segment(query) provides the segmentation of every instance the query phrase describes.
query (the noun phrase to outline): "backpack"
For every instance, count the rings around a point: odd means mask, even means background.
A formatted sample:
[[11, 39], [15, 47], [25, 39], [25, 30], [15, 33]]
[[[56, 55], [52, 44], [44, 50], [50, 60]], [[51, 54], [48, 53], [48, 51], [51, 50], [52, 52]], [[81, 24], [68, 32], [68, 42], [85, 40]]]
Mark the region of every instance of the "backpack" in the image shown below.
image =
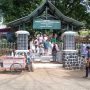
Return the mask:
[[89, 59], [90, 57], [90, 51], [88, 51], [87, 56]]
[[57, 53], [57, 51], [56, 46], [53, 46], [52, 53]]

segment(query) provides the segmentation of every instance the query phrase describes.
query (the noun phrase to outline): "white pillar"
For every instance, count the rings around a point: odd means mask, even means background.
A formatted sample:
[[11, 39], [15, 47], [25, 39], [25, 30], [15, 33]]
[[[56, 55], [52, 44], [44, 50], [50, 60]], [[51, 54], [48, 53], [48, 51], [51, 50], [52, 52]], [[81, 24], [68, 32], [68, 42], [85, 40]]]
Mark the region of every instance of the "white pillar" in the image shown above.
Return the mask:
[[28, 37], [29, 33], [30, 32], [21, 30], [16, 32], [17, 38], [17, 50], [28, 50]]

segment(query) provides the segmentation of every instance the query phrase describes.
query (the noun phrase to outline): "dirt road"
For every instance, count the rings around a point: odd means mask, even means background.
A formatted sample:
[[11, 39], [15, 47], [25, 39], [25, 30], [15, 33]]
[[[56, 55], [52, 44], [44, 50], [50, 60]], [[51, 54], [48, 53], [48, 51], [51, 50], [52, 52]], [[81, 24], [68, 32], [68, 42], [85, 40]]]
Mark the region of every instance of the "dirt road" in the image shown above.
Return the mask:
[[82, 71], [77, 70], [73, 71], [69, 70], [65, 70], [60, 68], [61, 69], [37, 69], [33, 72], [27, 72], [25, 71], [19, 74], [12, 74], [10, 73], [6, 74], [2, 74], [1, 72], [0, 77], [0, 90], [90, 90], [90, 77], [87, 79], [81, 78], [84, 76], [84, 72]]

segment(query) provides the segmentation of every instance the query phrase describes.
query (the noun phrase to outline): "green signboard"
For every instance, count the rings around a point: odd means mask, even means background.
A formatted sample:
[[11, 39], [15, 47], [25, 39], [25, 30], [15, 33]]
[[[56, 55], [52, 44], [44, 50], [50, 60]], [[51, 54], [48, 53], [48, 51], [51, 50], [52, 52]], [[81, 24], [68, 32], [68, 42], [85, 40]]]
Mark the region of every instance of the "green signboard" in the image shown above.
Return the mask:
[[46, 20], [38, 19], [34, 19], [33, 22], [33, 29], [61, 29], [61, 21], [59, 20]]

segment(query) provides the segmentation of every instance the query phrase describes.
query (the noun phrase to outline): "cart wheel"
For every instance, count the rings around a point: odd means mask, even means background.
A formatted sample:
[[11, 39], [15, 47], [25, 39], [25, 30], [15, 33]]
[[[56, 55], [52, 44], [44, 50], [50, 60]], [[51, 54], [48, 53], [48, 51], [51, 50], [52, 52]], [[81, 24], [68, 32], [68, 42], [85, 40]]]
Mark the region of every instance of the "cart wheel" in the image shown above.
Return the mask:
[[15, 63], [10, 66], [10, 71], [13, 72], [22, 72], [22, 65], [18, 63]]

